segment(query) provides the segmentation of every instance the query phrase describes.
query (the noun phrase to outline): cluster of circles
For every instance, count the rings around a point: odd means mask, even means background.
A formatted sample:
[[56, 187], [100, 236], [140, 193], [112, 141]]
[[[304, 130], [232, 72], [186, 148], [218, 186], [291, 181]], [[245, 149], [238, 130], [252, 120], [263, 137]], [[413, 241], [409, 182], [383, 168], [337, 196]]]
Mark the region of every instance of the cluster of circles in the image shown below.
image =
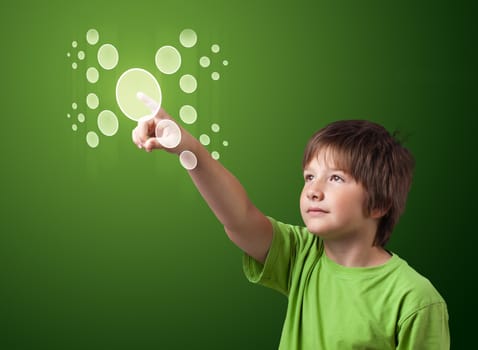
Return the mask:
[[[141, 68], [131, 68], [124, 72], [117, 81], [116, 90], [116, 100], [122, 112], [131, 120], [138, 121], [148, 115], [155, 115], [160, 109], [162, 98], [162, 94], [160, 86], [153, 74]], [[177, 73], [182, 64], [182, 57], [178, 49], [170, 45], [166, 45], [159, 48], [154, 57], [155, 65], [162, 74], [171, 75]], [[111, 44], [107, 43], [99, 46], [96, 57], [99, 66], [105, 70], [113, 70], [119, 62], [119, 54], [117, 48]], [[119, 126], [118, 117], [110, 110], [103, 110], [97, 114], [97, 125], [100, 132], [106, 136], [112, 136], [117, 133]], [[221, 47], [217, 44], [212, 44], [210, 48], [210, 54], [201, 56], [198, 63], [204, 69], [211, 67], [211, 79], [215, 81], [220, 80], [220, 73], [212, 68], [212, 62], [216, 61]], [[183, 74], [179, 79], [179, 87], [185, 94], [192, 94], [198, 90], [198, 81], [193, 74]], [[198, 118], [198, 113], [192, 105], [182, 105], [179, 110], [180, 119], [186, 124], [194, 124]], [[179, 36], [179, 41], [184, 48], [191, 48], [195, 46], [198, 40], [197, 34], [191, 29], [184, 29]], [[67, 56], [73, 60], [71, 64], [72, 69], [76, 71], [79, 67], [77, 60], [84, 61], [86, 57], [85, 51], [80, 49], [77, 41], [73, 41], [71, 45], [75, 55], [68, 51]], [[85, 69], [86, 80], [90, 85], [99, 82], [100, 74], [97, 68], [90, 66]], [[195, 155], [188, 151], [180, 156], [180, 163], [187, 169], [195, 168]], [[92, 111], [97, 109], [100, 104], [99, 97], [91, 91], [86, 97], [86, 105]], [[92, 47], [99, 43], [99, 34], [97, 30], [91, 28], [86, 34], [86, 43]], [[75, 100], [72, 104], [72, 113], [66, 114], [69, 119], [74, 113], [79, 123], [84, 123], [86, 118], [85, 113], [78, 110], [78, 104]], [[86, 142], [90, 147], [95, 148], [99, 145], [99, 135], [94, 131], [88, 131], [86, 135]], [[158, 142], [164, 141], [165, 134], [172, 135], [170, 131], [175, 129], [170, 125], [165, 128], [156, 130], [162, 135], [157, 135]], [[199, 141], [205, 146], [211, 145], [211, 139], [208, 134], [204, 133], [199, 136]], [[214, 122], [211, 126], [211, 132], [216, 133], [220, 132], [220, 126]], [[214, 150], [210, 155], [215, 159], [219, 159], [220, 153]], [[72, 126], [73, 131], [78, 131], [78, 126], [75, 121]], [[226, 59], [222, 60], [222, 66], [226, 66], [230, 63]], [[222, 146], [227, 147], [229, 142], [224, 140]], [[148, 96], [146, 100], [140, 97]]]
[[[99, 66], [105, 70], [111, 70], [115, 68], [119, 61], [119, 53], [115, 46], [107, 43], [100, 46], [97, 52], [97, 59]], [[102, 110], [97, 115], [97, 126], [101, 133], [106, 136], [112, 136], [116, 134], [119, 128], [119, 122], [115, 113], [110, 110]], [[96, 110], [100, 104], [99, 96], [92, 92], [87, 94], [85, 99], [86, 105], [90, 110]], [[86, 69], [86, 79], [90, 84], [94, 84], [99, 81], [100, 73], [97, 68], [91, 66]], [[85, 50], [79, 49], [77, 40], [71, 43], [72, 49], [77, 50], [76, 55], [73, 55], [69, 51], [66, 56], [73, 59], [76, 56], [80, 62], [85, 60], [86, 56]], [[86, 41], [88, 45], [95, 46], [99, 41], [99, 35], [98, 31], [94, 29], [90, 29], [86, 34]], [[99, 135], [94, 131], [88, 131], [86, 135], [86, 141], [89, 146], [93, 148], [97, 147], [99, 143]], [[78, 103], [74, 101], [71, 106], [74, 114], [75, 112], [78, 123], [84, 123], [86, 119], [85, 113], [78, 111]], [[72, 70], [78, 70], [79, 66], [76, 58], [71, 64]], [[72, 125], [72, 130], [77, 132], [78, 126], [75, 121]], [[72, 119], [72, 114], [68, 112], [67, 117]]]

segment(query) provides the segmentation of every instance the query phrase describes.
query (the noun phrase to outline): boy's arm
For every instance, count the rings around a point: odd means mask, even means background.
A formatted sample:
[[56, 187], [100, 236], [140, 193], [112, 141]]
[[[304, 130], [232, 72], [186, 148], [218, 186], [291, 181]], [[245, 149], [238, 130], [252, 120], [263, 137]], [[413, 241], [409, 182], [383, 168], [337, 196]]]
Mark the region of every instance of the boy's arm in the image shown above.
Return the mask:
[[259, 262], [264, 263], [272, 240], [272, 225], [262, 212], [257, 209], [249, 199], [245, 190], [238, 180], [225, 168], [218, 161], [214, 160], [201, 143], [180, 126], [181, 141], [176, 148], [163, 148], [155, 137], [155, 129], [158, 122], [163, 119], [173, 119], [161, 108], [154, 118], [146, 120], [140, 120], [137, 127], [133, 131], [133, 141], [138, 147], [150, 152], [154, 149], [164, 149], [177, 155], [186, 150], [193, 152], [197, 159], [197, 166], [193, 169], [188, 171], [195, 185], [215, 215], [224, 226], [226, 232], [231, 240], [241, 249]]

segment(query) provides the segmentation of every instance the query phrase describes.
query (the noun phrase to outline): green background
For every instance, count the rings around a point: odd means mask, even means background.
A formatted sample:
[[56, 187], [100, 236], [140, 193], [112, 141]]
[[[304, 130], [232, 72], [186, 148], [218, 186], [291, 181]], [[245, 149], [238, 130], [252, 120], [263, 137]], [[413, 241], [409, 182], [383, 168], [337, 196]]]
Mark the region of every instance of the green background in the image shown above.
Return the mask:
[[[199, 112], [198, 122], [187, 128], [196, 135], [208, 131], [213, 140], [209, 150], [219, 150], [222, 163], [240, 179], [255, 204], [267, 214], [290, 223], [301, 224], [298, 202], [301, 185], [301, 154], [309, 136], [330, 121], [348, 118], [369, 119], [383, 124], [390, 130], [400, 129], [418, 162], [406, 213], [396, 229], [389, 247], [432, 281], [448, 303], [453, 349], [465, 349], [475, 329], [466, 317], [473, 312], [475, 265], [471, 262], [476, 241], [473, 206], [476, 183], [474, 148], [477, 91], [476, 68], [475, 9], [459, 1], [138, 1], [129, 2], [83, 0], [74, 2], [25, 0], [0, 4], [2, 91], [1, 97], [0, 349], [275, 349], [278, 343], [287, 300], [275, 292], [249, 284], [242, 275], [241, 253], [227, 238], [174, 156], [160, 152], [148, 154], [135, 148], [129, 138], [134, 123], [122, 115], [114, 100], [114, 86], [122, 71], [140, 66], [154, 73], [163, 88], [163, 106], [176, 117], [181, 104], [193, 104]], [[95, 47], [86, 46], [85, 35], [90, 27], [100, 31], [100, 44], [111, 43], [119, 49], [120, 61], [114, 71], [100, 71], [100, 81], [91, 87], [79, 72], [95, 62]], [[112, 137], [100, 136], [100, 146], [94, 150], [85, 143], [86, 130], [97, 130], [95, 112], [85, 107], [84, 96], [91, 91], [98, 93], [101, 109], [113, 109], [120, 121], [119, 133]], [[154, 67], [154, 54], [161, 45], [174, 45], [184, 57], [180, 73], [165, 77]], [[229, 60], [227, 68], [215, 63], [222, 78], [213, 84], [209, 70], [201, 69], [196, 61], [216, 43], [222, 48], [216, 58]], [[176, 83], [183, 72], [194, 73], [198, 79], [198, 91], [188, 96], [180, 91]], [[77, 72], [71, 69], [72, 59], [65, 56], [75, 39], [88, 55]], [[88, 120], [74, 133], [71, 119], [66, 118], [76, 100]], [[179, 43], [179, 33], [186, 28], [195, 29], [199, 40], [195, 48], [185, 49]], [[222, 128], [216, 135], [208, 129], [216, 121]], [[222, 140], [229, 141], [229, 147], [221, 147]]]

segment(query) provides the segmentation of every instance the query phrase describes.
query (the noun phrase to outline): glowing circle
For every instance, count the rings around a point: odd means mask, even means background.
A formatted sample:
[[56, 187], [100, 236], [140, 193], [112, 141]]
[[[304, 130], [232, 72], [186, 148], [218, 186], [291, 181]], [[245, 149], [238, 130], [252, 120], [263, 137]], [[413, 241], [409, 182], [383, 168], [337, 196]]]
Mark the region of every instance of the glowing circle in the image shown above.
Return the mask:
[[229, 144], [229, 142], [225, 140], [224, 142], [223, 140], [223, 146], [227, 147]]
[[93, 93], [89, 93], [86, 98], [86, 102], [87, 106], [91, 109], [96, 109], [99, 105], [99, 99], [97, 95]]
[[72, 109], [75, 110], [76, 110], [78, 106], [77, 107], [77, 103], [72, 103]]
[[211, 75], [211, 78], [216, 81], [219, 80], [220, 76], [221, 75], [217, 72], [213, 72]]
[[83, 123], [85, 120], [85, 115], [83, 113], [79, 113], [77, 117], [78, 121], [81, 123]]
[[[145, 70], [140, 68], [132, 68], [123, 73], [118, 80], [116, 87], [116, 98], [118, 105], [123, 113], [130, 119], [137, 121], [144, 116], [153, 114], [154, 116], [159, 110], [161, 105], [162, 97], [160, 86], [156, 79], [152, 74]], [[140, 92], [148, 96], [157, 103], [157, 108], [153, 111], [142, 101], [138, 97], [138, 92]]]
[[87, 42], [91, 45], [95, 45], [99, 40], [99, 35], [98, 31], [94, 29], [89, 29], [86, 35]]
[[196, 44], [197, 40], [197, 36], [195, 32], [191, 29], [184, 29], [180, 34], [180, 41], [183, 46], [187, 48], [193, 47]]
[[220, 126], [218, 124], [214, 123], [211, 126], [211, 130], [216, 133], [220, 131]]
[[178, 71], [181, 65], [181, 56], [177, 49], [172, 46], [162, 46], [157, 52], [155, 56], [155, 62], [157, 67], [162, 73], [167, 74], [172, 74]]
[[78, 44], [77, 41], [73, 41], [72, 43], [72, 47], [75, 48], [79, 45]]
[[116, 134], [118, 130], [119, 125], [118, 120], [115, 114], [111, 111], [107, 110], [103, 110], [103, 111], [99, 113], [97, 121], [98, 127], [101, 132], [106, 136], [112, 136]]
[[157, 141], [165, 148], [173, 148], [179, 145], [181, 138], [181, 132], [179, 127], [176, 123], [171, 120], [167, 119], [163, 119], [158, 122], [156, 126], [155, 132]]
[[220, 50], [220, 46], [216, 44], [215, 44], [211, 46], [211, 51], [214, 53], [218, 53]]
[[76, 70], [77, 68], [78, 67], [76, 62], [73, 62], [72, 65], [72, 69]]
[[182, 91], [186, 93], [193, 93], [197, 88], [197, 82], [194, 76], [193, 76], [189, 74], [188, 74], [181, 76], [179, 84]]
[[202, 134], [201, 136], [200, 134], [199, 140], [202, 145], [206, 146], [210, 144], [210, 137], [208, 135], [204, 134]]
[[85, 52], [83, 51], [79, 51], [77, 55], [79, 60], [84, 60], [85, 58]]
[[188, 124], [193, 124], [197, 119], [197, 113], [193, 106], [187, 105], [185, 105], [181, 107], [179, 112], [181, 120], [185, 123]]
[[99, 79], [99, 73], [97, 69], [93, 67], [89, 67], [86, 72], [86, 76], [88, 81], [91, 83], [96, 83]]
[[86, 138], [87, 143], [91, 148], [95, 148], [98, 146], [99, 142], [99, 138], [97, 134], [93, 131], [91, 131], [87, 133]]
[[199, 61], [200, 66], [204, 68], [205, 68], [209, 67], [211, 62], [209, 57], [205, 56], [202, 56]]
[[78, 128], [76, 124], [72, 124], [72, 129], [73, 131], [77, 131]]
[[197, 158], [193, 152], [186, 150], [182, 152], [181, 153], [179, 157], [180, 163], [186, 170], [193, 170], [197, 165]]
[[211, 154], [212, 158], [216, 160], [218, 160], [220, 158], [220, 154], [216, 151], [213, 151]]
[[119, 59], [119, 55], [117, 50], [113, 45], [109, 44], [104, 44], [99, 48], [97, 56], [98, 60], [98, 62], [103, 69], [110, 70], [114, 68], [115, 68], [118, 63]]
[[229, 63], [228, 60], [223, 60], [223, 64], [224, 66], [228, 66]]

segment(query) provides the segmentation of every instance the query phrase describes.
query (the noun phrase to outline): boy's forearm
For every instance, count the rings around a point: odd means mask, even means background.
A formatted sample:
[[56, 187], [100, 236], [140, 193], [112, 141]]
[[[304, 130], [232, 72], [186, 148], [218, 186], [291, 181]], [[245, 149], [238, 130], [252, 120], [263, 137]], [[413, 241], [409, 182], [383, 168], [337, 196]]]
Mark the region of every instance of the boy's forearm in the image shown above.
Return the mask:
[[193, 151], [197, 158], [197, 166], [189, 172], [193, 182], [205, 200], [220, 222], [228, 229], [234, 231], [239, 231], [244, 224], [250, 210], [254, 207], [249, 199], [245, 190], [235, 176], [231, 173], [219, 162], [211, 157], [210, 153], [195, 139], [190, 139], [189, 146]]

